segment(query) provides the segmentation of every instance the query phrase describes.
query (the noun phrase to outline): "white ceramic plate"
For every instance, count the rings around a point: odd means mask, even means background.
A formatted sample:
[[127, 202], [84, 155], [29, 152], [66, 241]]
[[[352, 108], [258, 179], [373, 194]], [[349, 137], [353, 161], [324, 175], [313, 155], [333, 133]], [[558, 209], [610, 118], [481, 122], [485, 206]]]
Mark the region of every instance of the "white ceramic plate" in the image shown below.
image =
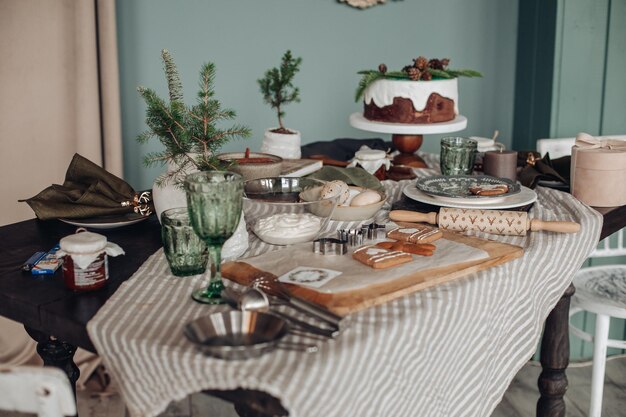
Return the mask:
[[423, 192], [416, 188], [414, 184], [410, 184], [402, 191], [406, 196], [416, 201], [437, 206], [457, 208], [503, 209], [521, 207], [534, 202], [537, 198], [537, 194], [532, 190], [526, 187], [522, 186], [519, 193], [506, 197], [500, 200], [492, 201], [474, 200], [470, 199], [462, 201], [458, 198], [450, 199], [439, 197], [434, 197]]
[[349, 119], [350, 125], [358, 129], [374, 132], [381, 133], [412, 134], [430, 134], [447, 133], [459, 131], [465, 129], [467, 125], [467, 117], [458, 114], [453, 120], [446, 122], [426, 124], [415, 124], [389, 123], [372, 121], [365, 118], [362, 113], [357, 112], [352, 114]]
[[79, 227], [84, 227], [90, 229], [97, 229], [102, 230], [118, 228], [131, 225], [145, 220], [151, 216], [144, 216], [133, 213], [124, 215], [106, 216], [88, 218], [78, 219], [71, 219], [59, 218], [59, 220], [65, 223]]

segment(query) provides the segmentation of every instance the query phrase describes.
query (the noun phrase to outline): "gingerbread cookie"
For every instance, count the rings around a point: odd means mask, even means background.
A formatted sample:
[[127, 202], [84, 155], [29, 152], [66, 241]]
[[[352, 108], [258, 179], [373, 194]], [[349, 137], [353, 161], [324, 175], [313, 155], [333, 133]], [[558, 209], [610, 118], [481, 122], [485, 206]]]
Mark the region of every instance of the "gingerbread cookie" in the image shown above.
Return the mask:
[[438, 240], [444, 235], [438, 228], [424, 225], [416, 225], [411, 227], [399, 227], [392, 230], [387, 233], [388, 238], [399, 240], [411, 243], [429, 243]]
[[399, 241], [386, 241], [377, 243], [376, 246], [382, 248], [396, 251], [400, 251], [417, 255], [426, 256], [432, 256], [436, 247], [435, 245], [429, 243], [425, 244], [417, 244]]
[[480, 196], [493, 196], [505, 194], [509, 192], [509, 186], [505, 184], [497, 184], [493, 185], [487, 185], [471, 187], [470, 186], [469, 190], [472, 194]]
[[353, 258], [358, 261], [375, 269], [383, 269], [388, 268], [412, 261], [412, 257], [410, 254], [399, 251], [395, 251], [371, 245], [358, 248], [354, 251]]

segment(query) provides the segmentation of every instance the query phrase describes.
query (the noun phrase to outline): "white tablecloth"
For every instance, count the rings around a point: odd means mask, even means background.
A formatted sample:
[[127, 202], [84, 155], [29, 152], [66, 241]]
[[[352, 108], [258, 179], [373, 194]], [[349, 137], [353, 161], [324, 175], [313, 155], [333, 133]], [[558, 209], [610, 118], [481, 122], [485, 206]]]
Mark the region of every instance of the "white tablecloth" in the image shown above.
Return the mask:
[[[547, 220], [573, 220], [581, 223], [583, 229], [577, 234], [533, 233], [526, 237], [487, 236], [505, 242], [525, 247], [525, 255], [520, 259], [477, 273], [452, 283], [416, 293], [378, 307], [353, 315], [350, 327], [336, 340], [325, 343], [315, 355], [279, 349], [260, 358], [243, 361], [226, 361], [203, 356], [183, 337], [182, 329], [188, 321], [221, 308], [197, 304], [190, 299], [190, 291], [202, 284], [202, 278], [176, 278], [171, 275], [161, 249], [151, 256], [132, 278], [125, 282], [88, 324], [89, 335], [107, 367], [119, 384], [120, 391], [132, 416], [153, 416], [164, 410], [168, 403], [204, 389], [234, 389], [238, 387], [264, 391], [278, 398], [293, 417], [338, 417], [355, 416], [432, 417], [489, 416], [500, 400], [513, 377], [534, 352], [540, 336], [544, 320], [566, 289], [573, 275], [597, 243], [602, 223], [602, 217], [567, 194], [538, 187], [539, 199], [530, 212], [531, 217]], [[402, 187], [410, 182], [386, 183], [386, 187], [393, 200], [400, 197]], [[249, 255], [261, 253], [269, 248], [255, 239], [250, 246]]]

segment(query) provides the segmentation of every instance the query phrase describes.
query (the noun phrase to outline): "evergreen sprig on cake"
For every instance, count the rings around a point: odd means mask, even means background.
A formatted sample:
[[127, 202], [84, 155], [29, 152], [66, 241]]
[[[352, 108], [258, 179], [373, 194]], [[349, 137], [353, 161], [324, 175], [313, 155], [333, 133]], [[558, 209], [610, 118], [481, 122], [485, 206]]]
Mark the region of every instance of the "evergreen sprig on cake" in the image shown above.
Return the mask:
[[176, 169], [158, 177], [156, 182], [158, 186], [170, 181], [180, 184], [187, 170], [194, 169], [202, 171], [220, 169], [221, 163], [216, 156], [220, 148], [230, 140], [249, 137], [251, 133], [250, 128], [237, 124], [223, 129], [217, 126], [219, 122], [236, 118], [235, 110], [222, 107], [221, 103], [214, 97], [215, 64], [209, 62], [203, 65], [200, 71], [199, 90], [196, 105], [186, 106], [183, 100], [183, 88], [177, 68], [168, 50], [162, 50], [162, 56], [169, 94], [169, 102], [159, 97], [153, 89], [140, 86], [138, 91], [147, 104], [146, 117], [147, 130], [137, 137], [138, 143], [144, 143], [156, 136], [165, 149], [148, 153], [144, 159], [145, 166], [151, 166], [171, 161], [175, 162]]
[[358, 72], [362, 77], [358, 85], [356, 92], [355, 101], [359, 101], [362, 97], [365, 90], [374, 82], [380, 79], [389, 79], [419, 81], [427, 81], [441, 79], [449, 79], [459, 77], [482, 77], [481, 73], [477, 71], [469, 69], [463, 69], [455, 70], [447, 68], [451, 60], [446, 58], [442, 59], [428, 59], [420, 55], [418, 58], [413, 59], [413, 64], [403, 67], [401, 71], [388, 71], [386, 64], [380, 64], [377, 70], [363, 70]]

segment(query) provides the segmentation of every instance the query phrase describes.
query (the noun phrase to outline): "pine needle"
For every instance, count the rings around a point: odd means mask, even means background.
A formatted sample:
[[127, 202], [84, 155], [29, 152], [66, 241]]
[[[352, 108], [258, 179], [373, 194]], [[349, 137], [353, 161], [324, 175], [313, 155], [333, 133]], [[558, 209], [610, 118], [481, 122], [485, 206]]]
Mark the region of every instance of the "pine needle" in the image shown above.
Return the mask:
[[361, 99], [363, 95], [365, 90], [374, 82], [379, 79], [384, 78], [383, 74], [377, 71], [362, 75], [363, 76], [359, 82], [355, 95], [355, 102], [357, 102]]

